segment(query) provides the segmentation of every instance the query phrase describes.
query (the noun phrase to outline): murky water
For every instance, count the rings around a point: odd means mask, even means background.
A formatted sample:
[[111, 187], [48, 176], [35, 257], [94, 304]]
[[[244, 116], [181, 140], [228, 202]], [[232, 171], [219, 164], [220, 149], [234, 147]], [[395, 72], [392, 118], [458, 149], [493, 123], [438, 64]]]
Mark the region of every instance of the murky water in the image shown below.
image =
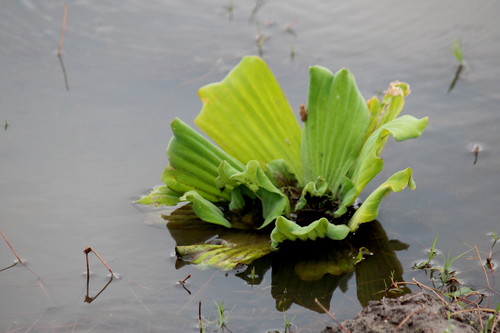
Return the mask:
[[[204, 84], [220, 80], [244, 55], [258, 53], [255, 34], [267, 35], [262, 52], [293, 106], [306, 101], [309, 65], [320, 64], [333, 70], [347, 66], [355, 75], [360, 88], [367, 98], [386, 88], [390, 80], [409, 81], [412, 91], [404, 111], [418, 117], [429, 115], [431, 124], [420, 139], [399, 144], [389, 143], [385, 150], [386, 166], [375, 185], [395, 171], [412, 165], [418, 189], [393, 195], [384, 202], [379, 218], [390, 239], [397, 239], [411, 246], [397, 253], [407, 279], [425, 277], [410, 270], [414, 261], [424, 256], [436, 234], [439, 238], [438, 247], [454, 256], [477, 244], [485, 257], [491, 244], [487, 232], [499, 232], [500, 190], [500, 92], [498, 2], [440, 1], [400, 2], [391, 0], [374, 6], [372, 2], [267, 1], [250, 20], [256, 2], [246, 1], [110, 1], [80, 0], [68, 1], [68, 15], [62, 54], [70, 91], [66, 90], [61, 66], [56, 56], [65, 1], [4, 1], [0, 14], [0, 120], [7, 128], [0, 133], [0, 228], [26, 263], [0, 272], [0, 330], [9, 332], [122, 331], [198, 332], [198, 302], [202, 302], [202, 316], [215, 322], [218, 318], [214, 301], [224, 302], [232, 332], [283, 330], [283, 313], [278, 311], [271, 290], [272, 270], [266, 272], [260, 284], [251, 286], [232, 272], [201, 271], [188, 265], [176, 270], [172, 253], [175, 244], [158, 212], [136, 207], [132, 201], [157, 183], [166, 161], [164, 151], [170, 135], [168, 123], [176, 116], [190, 123], [201, 108], [195, 91]], [[84, 248], [91, 245], [119, 275], [90, 304], [84, 302], [87, 292]], [[353, 315], [360, 307], [356, 294], [355, 279], [345, 280], [331, 297], [330, 308], [340, 320]], [[284, 314], [303, 332], [316, 332], [333, 323], [328, 317], [293, 303]], [[478, 288], [486, 287], [479, 262], [465, 259], [455, 262], [465, 280]], [[108, 271], [91, 255], [90, 297], [94, 297], [109, 282]], [[452, 40], [461, 39], [467, 66], [453, 91], [446, 94], [457, 65], [451, 51]], [[0, 268], [9, 266], [14, 258], [6, 244], [0, 239]], [[476, 142], [485, 147], [474, 166], [474, 154], [466, 149]], [[175, 283], [191, 274], [186, 285], [191, 294]], [[231, 14], [226, 7], [233, 2], [234, 10]], [[290, 25], [294, 33], [284, 31]]]

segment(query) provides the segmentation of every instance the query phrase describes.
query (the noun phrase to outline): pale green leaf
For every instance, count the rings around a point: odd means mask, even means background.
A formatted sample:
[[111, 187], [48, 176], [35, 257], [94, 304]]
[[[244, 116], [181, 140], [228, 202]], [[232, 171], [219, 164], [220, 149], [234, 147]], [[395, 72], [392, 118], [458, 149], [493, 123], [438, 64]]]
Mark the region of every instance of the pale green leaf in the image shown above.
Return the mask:
[[163, 186], [158, 186], [153, 189], [149, 194], [142, 197], [136, 202], [144, 205], [152, 205], [157, 206], [161, 205], [172, 206], [176, 205], [179, 201], [180, 194], [169, 189], [166, 185], [161, 185]]
[[216, 206], [211, 202], [201, 196], [198, 192], [194, 191], [187, 191], [180, 199], [180, 201], [190, 201], [193, 205], [193, 209], [197, 216], [204, 221], [215, 224], [221, 225], [229, 228], [233, 225], [225, 218], [223, 212]]
[[323, 197], [327, 196], [328, 184], [323, 177], [318, 177], [314, 182], [310, 182], [305, 185], [303, 189], [300, 197], [295, 206], [295, 210], [299, 210], [305, 207], [307, 203], [307, 197]]
[[[230, 206], [231, 209], [237, 209], [241, 208], [244, 201], [242, 196], [251, 192], [253, 196], [259, 199], [262, 204], [262, 213], [264, 221], [260, 228], [264, 227], [275, 220], [279, 216], [283, 214], [287, 215], [290, 209], [288, 199], [271, 181], [263, 170], [258, 161], [252, 160], [247, 163], [244, 171], [239, 171], [226, 162], [222, 162], [219, 169], [219, 176], [216, 181], [218, 187], [228, 187], [233, 188], [232, 199]], [[249, 189], [245, 192], [242, 187]]]
[[412, 177], [412, 171], [410, 167], [394, 174], [390, 177], [370, 194], [362, 204], [356, 211], [349, 221], [348, 225], [351, 231], [357, 230], [360, 223], [373, 221], [378, 215], [378, 209], [383, 198], [391, 192], [397, 192], [401, 191], [408, 186], [411, 190], [415, 188], [415, 184]]
[[199, 265], [200, 268], [216, 268], [224, 270], [230, 270], [242, 265], [247, 265], [271, 252], [268, 235], [263, 234], [251, 233], [247, 233], [235, 230], [229, 230], [218, 238], [202, 243], [190, 245], [176, 246], [176, 251], [177, 255], [180, 259], [189, 263]]
[[262, 167], [272, 160], [284, 159], [301, 184], [303, 174], [300, 155], [301, 129], [285, 96], [272, 73], [261, 58], [254, 56], [247, 56], [220, 82], [207, 85], [198, 90], [203, 107], [195, 122], [206, 134], [228, 153], [245, 164], [251, 160], [258, 160]]
[[357, 88], [354, 78], [347, 69], [342, 69], [334, 75], [328, 69], [318, 66], [310, 67], [310, 77], [307, 119], [305, 125], [302, 146], [302, 156], [305, 173], [305, 183], [315, 181], [318, 176], [324, 177], [332, 194], [337, 196], [342, 181], [354, 163], [361, 149], [370, 120], [370, 113], [364, 99]]
[[293, 221], [289, 220], [282, 216], [276, 218], [275, 227], [271, 233], [272, 248], [277, 249], [280, 243], [286, 240], [294, 241], [298, 239], [301, 240], [315, 240], [318, 238], [324, 238], [326, 237], [335, 240], [342, 240], [347, 236], [350, 230], [348, 226], [344, 225], [336, 225], [331, 223], [325, 218], [321, 218], [311, 223], [307, 226], [302, 227]]
[[170, 163], [162, 176], [162, 181], [173, 191], [179, 193], [184, 193], [193, 190], [197, 191], [201, 196], [213, 202], [222, 201], [229, 201], [231, 197], [230, 192], [231, 188], [227, 188], [222, 190], [216, 186], [215, 180], [219, 173], [218, 168], [222, 161], [225, 161], [236, 169], [243, 170], [243, 165], [239, 162], [216, 146], [179, 119], [175, 119], [171, 125], [172, 130], [174, 135], [169, 144], [167, 149], [167, 153]]
[[344, 179], [342, 201], [335, 216], [340, 216], [346, 207], [353, 204], [355, 199], [357, 198], [368, 183], [382, 170], [384, 161], [379, 157], [387, 141], [389, 135], [392, 135], [396, 141], [402, 141], [420, 136], [426, 127], [428, 122], [428, 118], [417, 119], [408, 115], [395, 119], [385, 124], [379, 128], [367, 139], [357, 160], [353, 168], [351, 178]]

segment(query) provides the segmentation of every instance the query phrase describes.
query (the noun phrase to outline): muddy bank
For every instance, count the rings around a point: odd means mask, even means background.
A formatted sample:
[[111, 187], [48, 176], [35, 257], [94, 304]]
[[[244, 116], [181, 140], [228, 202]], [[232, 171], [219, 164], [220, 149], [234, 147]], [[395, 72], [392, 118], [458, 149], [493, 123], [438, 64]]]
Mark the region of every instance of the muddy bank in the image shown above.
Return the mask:
[[[487, 325], [488, 313], [481, 311], [460, 311], [465, 310], [457, 305], [445, 302], [437, 296], [430, 293], [421, 292], [419, 293], [406, 295], [396, 299], [384, 299], [380, 301], [372, 301], [353, 319], [342, 322], [342, 327], [328, 327], [321, 333], [344, 333], [349, 332], [353, 333], [404, 332], [480, 332]], [[493, 331], [489, 327], [488, 332], [499, 332], [500, 327], [498, 323]]]

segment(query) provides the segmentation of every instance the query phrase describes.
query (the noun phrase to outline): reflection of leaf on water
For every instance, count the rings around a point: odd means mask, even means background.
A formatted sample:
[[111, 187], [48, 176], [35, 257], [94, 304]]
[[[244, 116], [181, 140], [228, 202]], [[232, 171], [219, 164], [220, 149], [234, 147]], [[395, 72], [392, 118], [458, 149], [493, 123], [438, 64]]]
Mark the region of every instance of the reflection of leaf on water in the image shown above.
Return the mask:
[[242, 265], [248, 265], [257, 259], [267, 255], [271, 252], [269, 237], [264, 233], [260, 232], [229, 229], [205, 223], [198, 218], [188, 204], [178, 209], [168, 216], [168, 228], [171, 234], [176, 241], [176, 253], [179, 258], [182, 258], [182, 262], [177, 262], [177, 267], [181, 266], [185, 263], [197, 264], [201, 267], [211, 267], [225, 270], [229, 270]]
[[333, 293], [337, 287], [343, 292], [347, 291], [348, 281], [352, 276], [356, 275], [358, 301], [364, 306], [370, 300], [399, 296], [410, 291], [406, 288], [390, 293], [386, 293], [386, 288], [391, 285], [391, 281], [402, 281], [403, 269], [394, 251], [407, 249], [408, 245], [396, 240], [389, 240], [379, 221], [361, 225], [356, 234], [343, 241], [332, 241], [328, 239], [298, 242], [284, 242], [279, 252], [269, 252], [269, 241], [266, 234], [230, 229], [205, 223], [199, 220], [189, 205], [181, 207], [165, 218], [168, 220], [167, 227], [177, 244], [176, 251], [178, 258], [177, 267], [187, 264], [196, 264], [202, 267], [212, 267], [227, 270], [246, 264], [246, 269], [235, 274], [249, 284], [254, 285], [261, 283], [266, 272], [272, 267], [272, 282], [271, 293], [276, 302], [276, 308], [280, 311], [285, 311], [294, 303], [318, 312], [323, 312], [314, 301], [316, 297], [328, 310]]

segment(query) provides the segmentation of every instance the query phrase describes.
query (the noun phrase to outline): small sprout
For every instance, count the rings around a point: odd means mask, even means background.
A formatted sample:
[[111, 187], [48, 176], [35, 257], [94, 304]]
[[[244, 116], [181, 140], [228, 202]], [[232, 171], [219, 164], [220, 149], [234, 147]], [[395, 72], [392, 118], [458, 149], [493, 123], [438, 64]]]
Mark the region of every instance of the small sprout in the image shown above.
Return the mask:
[[286, 315], [285, 313], [283, 316], [283, 322], [285, 329], [284, 328], [284, 333], [288, 333], [292, 331], [291, 330], [292, 323], [296, 316], [294, 316], [289, 320], [287, 320]]
[[452, 49], [453, 53], [459, 64], [456, 71], [453, 79], [448, 89], [447, 94], [448, 92], [448, 95], [455, 86], [459, 78], [464, 66], [464, 61], [462, 49], [461, 42], [454, 40], [452, 44]]
[[233, 2], [232, 0], [228, 0], [228, 5], [227, 3], [226, 9], [228, 12], [229, 16], [229, 20], [233, 20], [233, 16], [234, 10], [235, 7]]
[[4, 130], [6, 131], [9, 125], [7, 120], [4, 120]]
[[463, 64], [464, 61], [462, 47], [461, 41], [457, 40], [454, 40], [452, 43], [452, 47], [453, 53], [459, 64]]

